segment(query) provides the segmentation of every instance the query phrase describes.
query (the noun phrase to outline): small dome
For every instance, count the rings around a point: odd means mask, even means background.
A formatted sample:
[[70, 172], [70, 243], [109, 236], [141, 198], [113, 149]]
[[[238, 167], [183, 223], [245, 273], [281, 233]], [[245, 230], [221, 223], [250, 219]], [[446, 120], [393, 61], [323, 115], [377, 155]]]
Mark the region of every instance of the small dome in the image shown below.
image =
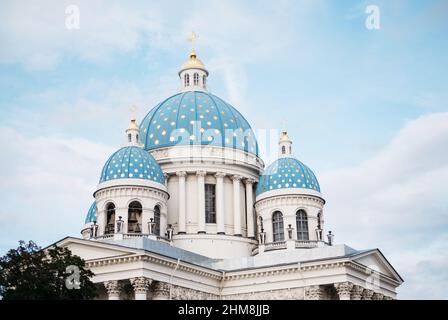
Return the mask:
[[203, 70], [208, 76], [208, 72], [203, 62], [199, 59], [197, 57], [196, 53], [193, 51], [190, 55], [188, 60], [183, 63], [180, 70], [179, 69], [179, 74], [183, 71], [189, 69], [198, 69]]
[[149, 150], [178, 145], [208, 145], [239, 149], [253, 154], [258, 155], [258, 147], [255, 135], [246, 119], [232, 106], [213, 94], [200, 91], [188, 91], [176, 94], [166, 99], [151, 110], [142, 121], [140, 127], [141, 137], [145, 150]]
[[100, 179], [100, 183], [116, 179], [130, 179], [128, 178], [149, 180], [165, 185], [165, 178], [162, 170], [157, 162], [150, 153], [137, 146], [128, 146], [120, 149], [113, 154], [107, 161], [103, 168]]
[[90, 207], [87, 214], [85, 221], [85, 224], [91, 223], [92, 222], [97, 221], [97, 215], [96, 202], [94, 201]]
[[260, 178], [257, 188], [256, 193], [257, 196], [265, 192], [277, 189], [295, 188], [300, 189], [308, 189], [320, 192], [320, 186], [313, 172], [308, 167], [298, 160], [292, 157], [285, 157], [277, 160], [268, 167]]

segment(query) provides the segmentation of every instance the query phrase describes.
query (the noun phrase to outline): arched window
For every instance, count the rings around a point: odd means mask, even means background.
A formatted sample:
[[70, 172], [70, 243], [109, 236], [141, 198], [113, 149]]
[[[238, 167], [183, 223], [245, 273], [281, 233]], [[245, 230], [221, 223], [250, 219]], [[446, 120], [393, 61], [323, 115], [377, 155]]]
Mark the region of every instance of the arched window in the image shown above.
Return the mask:
[[106, 206], [106, 217], [105, 234], [112, 234], [114, 233], [115, 225], [115, 205], [112, 203], [108, 203]]
[[142, 231], [142, 206], [138, 201], [134, 201], [129, 204], [128, 211], [128, 233], [141, 233]]
[[155, 235], [160, 236], [160, 208], [159, 206], [155, 206], [154, 211], [154, 222], [155, 224], [154, 229], [154, 233]]
[[204, 74], [202, 78], [203, 78], [203, 88], [207, 87], [206, 86], [206, 77]]
[[282, 146], [282, 154], [285, 154], [286, 153], [286, 149], [285, 146]]
[[279, 211], [275, 211], [277, 212], [274, 212], [272, 217], [273, 233], [273, 242], [285, 241], [284, 240], [284, 230], [283, 217], [281, 212]]
[[317, 229], [321, 229], [321, 215], [322, 215], [320, 211], [317, 216]]
[[296, 216], [296, 221], [297, 239], [300, 240], [309, 240], [308, 224], [307, 215], [305, 211], [301, 209], [297, 211]]
[[139, 139], [139, 135], [137, 134], [136, 134], [136, 141], [137, 143]]
[[184, 77], [184, 84], [185, 86], [189, 86], [190, 83], [189, 74], [185, 74]]
[[194, 81], [194, 85], [199, 85], [199, 75], [198, 73], [194, 73], [193, 77]]

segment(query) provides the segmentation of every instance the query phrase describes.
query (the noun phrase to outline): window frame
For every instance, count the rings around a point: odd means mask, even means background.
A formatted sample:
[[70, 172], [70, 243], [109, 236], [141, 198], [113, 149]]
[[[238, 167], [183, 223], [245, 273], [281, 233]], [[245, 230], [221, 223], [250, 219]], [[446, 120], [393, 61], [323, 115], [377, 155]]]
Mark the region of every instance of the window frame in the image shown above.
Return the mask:
[[272, 230], [273, 242], [280, 242], [285, 241], [284, 223], [283, 216], [282, 212], [277, 210], [272, 215]]
[[307, 213], [304, 209], [299, 209], [296, 213], [296, 232], [297, 240], [305, 241], [309, 241], [308, 217]]
[[204, 188], [205, 188], [204, 194], [205, 198], [205, 223], [216, 224], [216, 185], [214, 184], [205, 184]]

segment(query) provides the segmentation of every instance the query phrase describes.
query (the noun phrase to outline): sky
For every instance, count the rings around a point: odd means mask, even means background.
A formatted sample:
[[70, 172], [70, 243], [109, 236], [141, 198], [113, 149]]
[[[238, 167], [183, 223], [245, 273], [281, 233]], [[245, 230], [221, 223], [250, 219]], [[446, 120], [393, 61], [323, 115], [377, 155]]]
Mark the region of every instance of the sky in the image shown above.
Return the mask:
[[[77, 1], [1, 1], [0, 22], [0, 180], [0, 255], [17, 245], [19, 240], [34, 240], [43, 247], [69, 235], [79, 237], [103, 165], [111, 153], [123, 145], [132, 105], [137, 107], [136, 115], [139, 120], [160, 101], [177, 92], [179, 84], [177, 72], [191, 50], [187, 37], [193, 30], [198, 34], [197, 53], [210, 72], [208, 82], [210, 91], [231, 103], [244, 115], [255, 131], [260, 133], [287, 128], [294, 143], [294, 154], [316, 172], [325, 200], [325, 229], [334, 231], [336, 243], [344, 243], [356, 249], [379, 248], [406, 281], [398, 290], [400, 299], [448, 299], [448, 104], [448, 21], [448, 2], [442, 0], [334, 1], [317, 0], [243, 1]], [[263, 159], [268, 165], [276, 156], [275, 140], [259, 139]], [[367, 29], [368, 5], [378, 6], [380, 21], [379, 29]], [[79, 13], [79, 28], [73, 28], [72, 12], [69, 5], [75, 5]]]

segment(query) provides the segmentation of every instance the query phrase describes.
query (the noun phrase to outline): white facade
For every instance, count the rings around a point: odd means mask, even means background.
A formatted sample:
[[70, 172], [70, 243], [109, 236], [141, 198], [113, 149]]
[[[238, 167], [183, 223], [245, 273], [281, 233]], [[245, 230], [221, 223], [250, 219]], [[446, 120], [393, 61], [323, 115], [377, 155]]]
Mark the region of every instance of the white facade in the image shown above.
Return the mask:
[[[168, 145], [149, 148], [140, 142], [140, 129], [133, 118], [126, 132], [129, 149], [121, 149], [107, 161], [95, 193], [95, 214], [90, 214], [82, 231], [83, 239], [65, 238], [56, 243], [67, 248], [87, 261], [87, 265], [95, 274], [93, 280], [98, 286], [98, 299], [347, 299], [396, 299], [396, 289], [403, 281], [378, 249], [358, 251], [344, 245], [334, 245], [330, 234], [327, 240], [324, 230], [324, 200], [317, 181], [311, 170], [293, 157], [292, 142], [286, 131], [282, 132], [279, 143], [279, 160], [273, 176], [272, 165], [263, 173], [265, 163], [256, 153], [223, 145], [189, 144]], [[179, 72], [182, 92], [198, 91], [206, 92], [208, 72], [193, 50]], [[124, 284], [131, 284], [133, 291], [126, 293]]]

